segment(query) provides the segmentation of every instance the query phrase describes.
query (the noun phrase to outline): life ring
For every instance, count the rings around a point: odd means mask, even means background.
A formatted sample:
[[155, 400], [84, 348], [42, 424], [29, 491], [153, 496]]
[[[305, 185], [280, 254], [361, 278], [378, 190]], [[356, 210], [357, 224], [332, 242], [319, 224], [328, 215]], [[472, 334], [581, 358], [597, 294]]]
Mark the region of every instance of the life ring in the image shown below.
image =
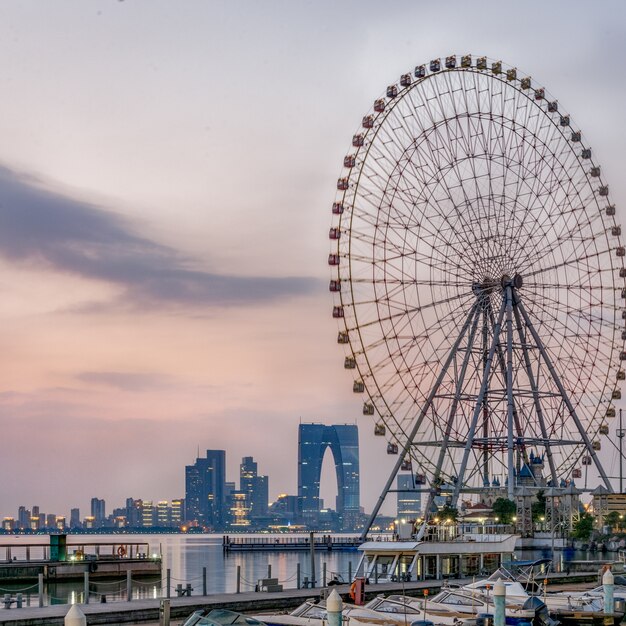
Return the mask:
[[117, 550], [117, 555], [120, 557], [125, 557], [127, 553], [125, 546], [121, 545], [120, 545]]
[[356, 599], [356, 592], [357, 584], [355, 580], [351, 585], [350, 588], [349, 592], [349, 596], [354, 602]]

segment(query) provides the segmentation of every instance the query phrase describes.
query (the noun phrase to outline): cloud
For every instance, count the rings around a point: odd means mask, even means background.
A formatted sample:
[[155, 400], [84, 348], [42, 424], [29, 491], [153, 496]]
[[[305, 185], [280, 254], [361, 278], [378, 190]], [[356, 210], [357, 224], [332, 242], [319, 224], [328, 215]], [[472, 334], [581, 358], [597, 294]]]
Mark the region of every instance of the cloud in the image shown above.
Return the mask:
[[71, 274], [120, 286], [123, 291], [123, 303], [141, 308], [155, 306], [223, 306], [270, 301], [280, 298], [307, 294], [319, 288], [320, 282], [316, 278], [295, 276], [277, 277], [224, 275], [200, 269], [197, 262], [168, 247], [137, 234], [135, 225], [119, 215], [90, 204], [48, 190], [36, 179], [0, 166], [0, 255], [9, 261]]
[[82, 372], [77, 375], [77, 379], [88, 383], [110, 387], [125, 391], [142, 391], [152, 389], [156, 387], [161, 388], [172, 386], [173, 380], [171, 377], [158, 374], [144, 373], [92, 371], [94, 372]]

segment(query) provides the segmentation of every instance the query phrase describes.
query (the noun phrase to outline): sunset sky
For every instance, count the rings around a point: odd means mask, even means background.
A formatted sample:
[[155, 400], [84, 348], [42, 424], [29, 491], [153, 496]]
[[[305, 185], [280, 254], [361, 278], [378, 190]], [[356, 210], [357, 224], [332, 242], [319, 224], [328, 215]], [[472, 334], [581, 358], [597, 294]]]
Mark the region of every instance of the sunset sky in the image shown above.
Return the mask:
[[[625, 149], [626, 7], [623, 2], [448, 2], [137, 0], [11, 0], [0, 3], [0, 323], [1, 515], [15, 515], [19, 504], [65, 515], [76, 505], [85, 516], [92, 495], [107, 499], [107, 513], [126, 498], [167, 499], [184, 496], [184, 466], [209, 447], [227, 450], [228, 480], [235, 480], [242, 455], [254, 455], [262, 473], [270, 474], [270, 496], [297, 491], [297, 431], [299, 420], [361, 425], [362, 504], [370, 510], [391, 464], [381, 440], [374, 438], [372, 420], [361, 416], [361, 398], [352, 394], [352, 375], [344, 370], [328, 286], [328, 230], [336, 180], [354, 131], [375, 99], [404, 72], [435, 57], [471, 52], [505, 60], [550, 89], [589, 139], [622, 217], [626, 203]], [[323, 490], [331, 505], [335, 487], [327, 466]], [[616, 454], [604, 450], [608, 474], [617, 476]]]

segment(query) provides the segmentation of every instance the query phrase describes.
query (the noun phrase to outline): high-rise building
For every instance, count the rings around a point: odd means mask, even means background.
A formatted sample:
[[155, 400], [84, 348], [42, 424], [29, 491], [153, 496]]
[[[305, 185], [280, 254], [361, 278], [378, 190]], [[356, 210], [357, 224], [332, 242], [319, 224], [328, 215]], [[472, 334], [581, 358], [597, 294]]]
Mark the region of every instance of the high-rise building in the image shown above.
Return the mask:
[[268, 476], [259, 476], [257, 473], [257, 464], [252, 457], [243, 457], [240, 466], [240, 492], [246, 494], [248, 504], [250, 517], [253, 519], [262, 516], [267, 515], [269, 495], [268, 480]]
[[104, 522], [106, 517], [105, 508], [105, 500], [95, 497], [91, 499], [91, 516], [94, 518], [96, 527], [102, 526]]
[[186, 466], [185, 476], [186, 494], [185, 492], [186, 521], [193, 522], [215, 529], [223, 528], [225, 520], [225, 499], [226, 491], [225, 468], [225, 450], [207, 450], [206, 458], [197, 458], [194, 465]]
[[171, 523], [171, 510], [169, 504], [167, 500], [162, 500], [157, 503], [156, 514], [156, 525], [160, 527], [169, 527]]
[[397, 517], [409, 520], [413, 520], [421, 517], [421, 493], [416, 486], [415, 477], [410, 474], [397, 474]]
[[128, 526], [134, 528], [142, 526], [142, 500], [140, 499], [127, 498], [125, 502], [125, 512], [124, 514], [126, 518]]
[[155, 526], [155, 513], [156, 513], [154, 505], [152, 501], [142, 500], [142, 527], [147, 528]]
[[242, 492], [231, 492], [229, 499], [230, 503], [230, 527], [241, 529], [247, 528], [251, 525], [250, 514], [250, 507], [247, 494]]
[[321, 424], [300, 424], [299, 429], [298, 462], [298, 496], [300, 497], [304, 520], [309, 526], [317, 524], [320, 510], [320, 484], [322, 464], [326, 449], [330, 448], [334, 460], [338, 489], [336, 508], [342, 530], [352, 530], [357, 526], [360, 510], [360, 487], [358, 429], [356, 425], [338, 425], [328, 426]]
[[81, 524], [80, 523], [80, 512], [79, 508], [72, 508], [70, 511], [70, 528], [75, 529], [80, 528]]
[[20, 506], [18, 510], [18, 525], [20, 529], [26, 529], [30, 528], [31, 511], [27, 509], [23, 506]]
[[183, 520], [184, 508], [184, 499], [180, 498], [171, 501], [171, 523], [172, 527], [178, 527], [182, 524]]

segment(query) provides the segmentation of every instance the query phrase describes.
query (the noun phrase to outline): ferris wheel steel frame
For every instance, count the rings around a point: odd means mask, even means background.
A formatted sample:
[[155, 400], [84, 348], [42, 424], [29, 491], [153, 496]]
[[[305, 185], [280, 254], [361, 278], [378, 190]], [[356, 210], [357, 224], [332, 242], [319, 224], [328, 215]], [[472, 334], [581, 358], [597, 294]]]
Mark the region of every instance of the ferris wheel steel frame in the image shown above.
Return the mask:
[[[531, 87], [531, 79], [497, 61], [454, 55], [415, 68], [415, 78], [405, 73], [363, 119], [361, 132], [353, 135], [353, 149], [345, 159], [332, 216], [336, 219], [329, 235], [333, 245], [328, 264], [332, 267], [330, 290], [336, 298], [333, 313], [340, 325], [338, 342], [347, 349], [344, 368], [355, 370], [354, 392], [368, 394], [362, 413], [375, 416], [377, 434], [389, 433], [388, 452], [400, 454], [378, 500], [364, 535], [377, 515], [400, 470], [420, 471], [414, 475], [414, 490], [428, 494], [427, 515], [436, 495], [449, 494], [449, 503], [456, 505], [461, 493], [490, 489], [490, 476], [504, 475], [507, 498], [514, 499], [520, 467], [529, 462], [529, 450], [540, 449], [547, 462], [547, 486], [581, 476], [580, 461], [584, 467], [595, 466], [607, 490], [613, 490], [597, 453], [602, 445], [594, 437], [609, 432], [605, 419], [616, 416], [611, 402], [622, 394], [626, 310], [618, 298], [626, 298], [624, 251], [607, 187], [592, 159], [591, 150], [544, 88]], [[426, 485], [422, 490], [415, 486], [418, 475]]]

